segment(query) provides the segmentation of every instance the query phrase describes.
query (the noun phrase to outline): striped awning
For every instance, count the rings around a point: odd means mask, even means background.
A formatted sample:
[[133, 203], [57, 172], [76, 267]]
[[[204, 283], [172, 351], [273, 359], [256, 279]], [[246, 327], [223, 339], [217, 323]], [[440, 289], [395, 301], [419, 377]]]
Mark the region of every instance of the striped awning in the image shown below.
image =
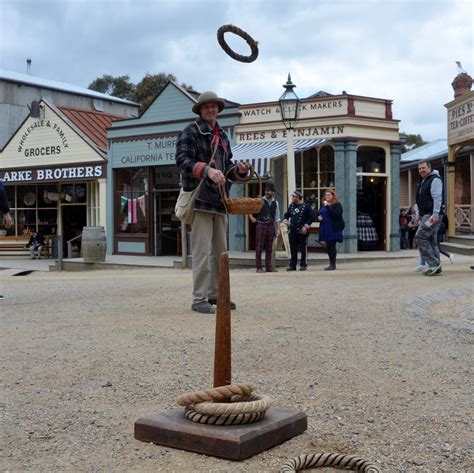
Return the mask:
[[[232, 147], [232, 152], [234, 161], [249, 161], [260, 176], [266, 176], [269, 172], [269, 159], [285, 156], [287, 152], [287, 141], [274, 141], [276, 142], [248, 143], [237, 144]], [[329, 140], [326, 139], [320, 139], [316, 140], [294, 140], [294, 153], [320, 146]]]

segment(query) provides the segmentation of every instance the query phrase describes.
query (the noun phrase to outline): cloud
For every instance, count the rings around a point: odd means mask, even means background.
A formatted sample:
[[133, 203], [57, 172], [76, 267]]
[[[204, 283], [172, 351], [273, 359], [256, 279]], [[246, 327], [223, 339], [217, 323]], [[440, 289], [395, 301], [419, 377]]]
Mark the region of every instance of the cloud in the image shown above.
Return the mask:
[[[474, 76], [472, 2], [459, 0], [295, 0], [291, 2], [276, 0], [101, 0], [0, 0], [0, 68], [24, 73], [26, 57], [32, 57], [32, 74], [84, 86], [106, 73], [116, 76], [128, 74], [133, 82], [139, 82], [146, 73], [170, 73], [199, 91], [212, 89], [231, 100], [242, 103], [251, 103], [277, 100], [283, 91], [282, 85], [290, 71], [301, 98], [321, 90], [338, 95], [341, 91], [393, 100], [394, 118], [401, 120], [401, 130], [411, 133], [420, 133], [427, 140], [446, 137], [446, 116], [444, 104], [453, 98], [451, 83], [456, 74], [455, 60], [460, 60], [466, 70]], [[222, 24], [234, 24], [246, 31], [259, 43], [259, 58], [251, 64], [240, 63], [227, 56], [217, 43], [216, 32]], [[231, 34], [225, 34], [228, 44], [243, 55], [250, 50], [243, 40]]]

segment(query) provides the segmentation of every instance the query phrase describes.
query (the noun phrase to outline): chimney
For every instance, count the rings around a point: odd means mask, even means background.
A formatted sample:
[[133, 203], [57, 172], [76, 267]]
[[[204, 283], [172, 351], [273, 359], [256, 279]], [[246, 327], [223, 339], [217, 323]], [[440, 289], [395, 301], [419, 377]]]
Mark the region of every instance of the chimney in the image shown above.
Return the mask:
[[464, 72], [457, 75], [452, 83], [452, 85], [454, 92], [454, 97], [455, 99], [471, 92], [471, 88], [473, 81], [472, 77]]
[[31, 62], [32, 62], [31, 58], [27, 58], [26, 60], [27, 66], [27, 74], [31, 75]]

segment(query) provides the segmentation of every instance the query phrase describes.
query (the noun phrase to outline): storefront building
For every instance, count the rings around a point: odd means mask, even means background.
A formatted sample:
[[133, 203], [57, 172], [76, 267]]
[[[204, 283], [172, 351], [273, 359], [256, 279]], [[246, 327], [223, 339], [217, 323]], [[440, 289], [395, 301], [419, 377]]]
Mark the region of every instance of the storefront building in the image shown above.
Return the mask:
[[[114, 122], [106, 135], [109, 141], [108, 172], [111, 177], [108, 188], [107, 235], [109, 253], [136, 255], [181, 255], [181, 223], [174, 214], [174, 207], [179, 191], [180, 176], [175, 163], [176, 138], [180, 131], [195, 120], [197, 116], [192, 112], [192, 107], [197, 101], [199, 94], [185, 89], [171, 81], [139, 117]], [[226, 131], [232, 143], [234, 126], [239, 120], [238, 104], [227, 102], [226, 108], [219, 115], [219, 123]], [[230, 236], [230, 248], [234, 247]]]
[[472, 85], [472, 79], [467, 73], [460, 73], [454, 80], [452, 84], [455, 93], [454, 100], [445, 105], [447, 109], [448, 139], [440, 139], [432, 142], [403, 154], [401, 159], [400, 176], [400, 206], [409, 207], [415, 203], [417, 190], [420, 180], [418, 169], [418, 161], [425, 160], [430, 162], [433, 169], [438, 171], [443, 181], [444, 201], [447, 211], [449, 226], [448, 230], [450, 236], [462, 233], [474, 233], [474, 93], [471, 89]]
[[[320, 92], [302, 100], [300, 117], [294, 132], [296, 187], [303, 193], [305, 201], [317, 210], [320, 206], [321, 198], [326, 189], [335, 189], [343, 206], [346, 225], [340, 251], [350, 253], [366, 250], [399, 251], [398, 213], [399, 201], [399, 169], [400, 153], [398, 120], [393, 120], [390, 100], [342, 94], [336, 95]], [[287, 208], [286, 144], [288, 132], [282, 124], [278, 101], [240, 106], [241, 118], [235, 130], [234, 157], [243, 156], [254, 161], [260, 169], [265, 169], [276, 185], [281, 208]], [[317, 239], [318, 225], [314, 223], [308, 247], [318, 249]], [[248, 234], [252, 234], [250, 223], [246, 222]]]
[[[45, 236], [62, 235], [66, 252], [66, 242], [81, 234], [84, 226], [106, 225], [106, 203], [107, 151], [106, 130], [114, 119], [124, 117], [101, 112], [64, 107], [57, 107], [42, 99], [37, 106], [31, 108], [38, 113], [29, 114], [0, 152], [0, 177], [4, 182], [14, 222], [13, 228], [6, 230], [0, 221], [0, 239], [26, 239], [33, 230], [38, 231]], [[81, 244], [77, 240], [76, 247]]]
[[[400, 156], [398, 120], [393, 120], [390, 100], [341, 94], [337, 96], [321, 92], [302, 101], [302, 110], [295, 134], [295, 164], [297, 188], [303, 192], [305, 200], [315, 208], [319, 208], [322, 193], [329, 188], [336, 189], [343, 205], [346, 224], [345, 239], [340, 250], [351, 254], [361, 250], [399, 251], [398, 211], [399, 207], [399, 166]], [[197, 117], [190, 110], [200, 95], [170, 82], [139, 118], [115, 121], [108, 132], [109, 154], [108, 219], [108, 240], [114, 243], [108, 246], [109, 253], [151, 255], [181, 254], [181, 225], [174, 215], [174, 207], [179, 190], [179, 174], [175, 165], [175, 147], [177, 134]], [[286, 172], [287, 132], [282, 123], [277, 102], [243, 105], [230, 102], [217, 119], [229, 136], [235, 160], [250, 160], [264, 181], [272, 178], [278, 190], [277, 196], [283, 212], [287, 206]], [[231, 216], [229, 220], [229, 249], [241, 251], [254, 249], [254, 231], [248, 218]], [[233, 195], [257, 195], [259, 184], [255, 181], [247, 185], [234, 185]], [[316, 250], [318, 225], [314, 224], [309, 246]]]

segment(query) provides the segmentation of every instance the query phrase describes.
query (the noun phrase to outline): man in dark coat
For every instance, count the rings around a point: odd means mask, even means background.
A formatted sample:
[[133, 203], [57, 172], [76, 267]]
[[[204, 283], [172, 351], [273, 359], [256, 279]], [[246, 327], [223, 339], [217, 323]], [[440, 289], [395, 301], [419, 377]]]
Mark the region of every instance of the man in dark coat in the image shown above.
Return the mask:
[[[192, 267], [193, 277], [192, 310], [200, 313], [214, 314], [217, 295], [220, 257], [227, 249], [227, 220], [226, 211], [222, 201], [219, 186], [227, 185], [225, 176], [229, 171], [228, 180], [236, 179], [236, 171], [242, 178], [248, 174], [249, 165], [241, 163], [233, 170], [232, 153], [227, 135], [217, 122], [217, 116], [225, 107], [225, 101], [214, 93], [209, 91], [201, 94], [197, 102], [192, 109], [195, 114], [199, 115], [195, 122], [185, 128], [178, 136], [176, 146], [176, 163], [181, 175], [184, 191], [192, 191], [203, 181], [194, 204], [194, 216], [192, 224]], [[235, 304], [231, 302], [231, 308], [236, 309]]]
[[286, 271], [295, 271], [297, 264], [298, 248], [301, 252], [300, 267], [300, 271], [305, 271], [307, 268], [307, 245], [308, 233], [314, 218], [314, 214], [310, 205], [303, 202], [303, 194], [299, 191], [295, 191], [291, 194], [292, 198], [292, 202], [284, 216], [283, 223], [289, 227], [288, 235], [289, 239], [291, 255], [290, 263]]
[[26, 246], [28, 249], [29, 247], [31, 259], [41, 259], [41, 255], [42, 249], [44, 245], [44, 239], [43, 235], [35, 231], [33, 231], [32, 233], [31, 231], [30, 239]]
[[273, 248], [273, 244], [276, 237], [278, 237], [279, 231], [280, 213], [278, 201], [275, 198], [275, 187], [273, 183], [267, 182], [265, 189], [264, 203], [261, 210], [256, 216], [250, 215], [249, 217], [252, 222], [256, 224], [256, 237], [255, 241], [256, 253], [256, 270], [258, 274], [264, 272], [262, 265], [262, 251], [265, 250], [265, 260], [266, 272], [274, 272], [277, 270], [272, 266]]

